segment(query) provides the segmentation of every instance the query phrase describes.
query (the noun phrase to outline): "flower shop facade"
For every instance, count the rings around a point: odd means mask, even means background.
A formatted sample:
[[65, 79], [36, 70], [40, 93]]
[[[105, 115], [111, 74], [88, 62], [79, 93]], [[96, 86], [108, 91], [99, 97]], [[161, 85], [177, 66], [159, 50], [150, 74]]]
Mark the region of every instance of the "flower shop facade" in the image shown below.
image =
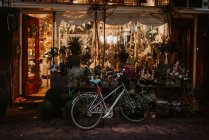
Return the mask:
[[[78, 38], [82, 41], [81, 52], [77, 66], [81, 68], [86, 67], [93, 69], [99, 65], [102, 69], [107, 67], [116, 71], [120, 70], [122, 64], [128, 64], [138, 69], [137, 74], [143, 74], [147, 78], [152, 78], [157, 76], [161, 71], [164, 75], [169, 71], [174, 75], [187, 76], [193, 86], [201, 91], [205, 95], [207, 91], [208, 81], [204, 78], [208, 76], [208, 67], [204, 64], [207, 64], [207, 54], [203, 54], [208, 51], [207, 42], [207, 35], [208, 31], [207, 26], [200, 26], [207, 23], [202, 21], [208, 21], [208, 16], [203, 13], [186, 10], [179, 10], [179, 15], [174, 15], [171, 13], [166, 12], [166, 3], [160, 7], [149, 7], [124, 6], [111, 4], [105, 5], [90, 4], [84, 5], [43, 4], [35, 3], [28, 4], [13, 3], [13, 8], [17, 21], [17, 30], [12, 31], [11, 37], [13, 50], [12, 55], [12, 66], [11, 79], [7, 86], [11, 91], [13, 96], [13, 100], [19, 96], [29, 96], [33, 94], [39, 93], [40, 89], [45, 88], [47, 89], [51, 87], [50, 80], [51, 74], [57, 69], [49, 69], [52, 64], [58, 64], [67, 62], [70, 55], [66, 48], [69, 48], [69, 43], [71, 38]], [[180, 62], [179, 66], [183, 66], [181, 72], [175, 73], [174, 66], [176, 62]], [[121, 53], [128, 53], [128, 57], [123, 63], [120, 57]], [[69, 77], [69, 73], [67, 73], [66, 77]], [[8, 8], [8, 13], [11, 11]], [[12, 87], [9, 86], [12, 82]]]

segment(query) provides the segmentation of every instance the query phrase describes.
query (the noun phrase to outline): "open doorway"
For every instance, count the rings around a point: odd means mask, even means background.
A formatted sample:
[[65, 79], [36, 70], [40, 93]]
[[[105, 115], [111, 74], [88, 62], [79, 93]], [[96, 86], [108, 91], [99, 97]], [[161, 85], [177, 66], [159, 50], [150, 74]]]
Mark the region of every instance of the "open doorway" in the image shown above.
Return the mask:
[[46, 55], [47, 51], [52, 47], [52, 38], [53, 32], [52, 19], [52, 14], [23, 14], [23, 31], [22, 29], [23, 37], [23, 45], [22, 66], [23, 80], [22, 84], [23, 90], [23, 95], [26, 96], [44, 96], [46, 91], [50, 86], [50, 84], [48, 68], [50, 64]]

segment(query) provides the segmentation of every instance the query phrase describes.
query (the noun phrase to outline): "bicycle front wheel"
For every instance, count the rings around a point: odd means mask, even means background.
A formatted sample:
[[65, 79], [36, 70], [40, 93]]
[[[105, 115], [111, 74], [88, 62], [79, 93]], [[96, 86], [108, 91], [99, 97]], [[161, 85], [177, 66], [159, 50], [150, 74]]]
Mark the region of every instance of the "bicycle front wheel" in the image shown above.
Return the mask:
[[91, 106], [99, 102], [94, 99], [97, 98], [93, 95], [88, 94], [84, 94], [76, 98], [73, 103], [71, 109], [71, 118], [74, 124], [78, 127], [85, 130], [91, 129], [95, 127], [100, 121], [103, 113], [102, 112], [103, 108], [102, 104], [97, 105], [97, 107], [91, 110], [90, 109]]
[[148, 103], [144, 97], [140, 95], [135, 93], [135, 94], [133, 93], [131, 94], [125, 94], [121, 101], [120, 108], [121, 113], [123, 116], [125, 118], [130, 121], [135, 122], [140, 122], [144, 120], [149, 111], [149, 108]]

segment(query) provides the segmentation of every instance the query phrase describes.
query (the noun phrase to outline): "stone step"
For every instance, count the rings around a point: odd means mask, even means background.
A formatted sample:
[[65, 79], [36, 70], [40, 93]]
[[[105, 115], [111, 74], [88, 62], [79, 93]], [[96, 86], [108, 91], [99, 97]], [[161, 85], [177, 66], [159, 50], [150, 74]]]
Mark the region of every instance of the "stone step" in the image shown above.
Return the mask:
[[44, 99], [30, 99], [32, 98], [29, 99], [25, 98], [25, 100], [19, 101], [15, 101], [14, 104], [15, 106], [26, 107], [38, 107], [39, 105]]

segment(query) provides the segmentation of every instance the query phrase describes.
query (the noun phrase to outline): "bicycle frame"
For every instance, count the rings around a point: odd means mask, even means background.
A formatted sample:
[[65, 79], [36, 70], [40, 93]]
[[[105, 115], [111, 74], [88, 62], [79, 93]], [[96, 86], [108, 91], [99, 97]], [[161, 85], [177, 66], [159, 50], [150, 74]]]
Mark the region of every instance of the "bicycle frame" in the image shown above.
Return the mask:
[[[114, 107], [115, 107], [118, 102], [122, 96], [128, 92], [124, 84], [123, 82], [121, 85], [120, 85], [112, 91], [106, 96], [105, 97], [101, 96], [98, 95], [102, 95], [101, 91], [100, 93], [96, 93], [96, 95], [94, 96], [96, 96], [95, 100], [91, 103], [89, 109], [90, 113], [102, 113], [100, 112], [94, 112], [93, 110], [97, 107], [102, 103], [104, 105], [105, 109], [108, 109], [105, 115], [104, 117], [103, 115], [103, 119], [106, 115], [108, 116], [110, 112], [112, 112]], [[122, 89], [122, 90], [117, 97], [113, 103], [110, 107], [111, 108], [107, 108], [105, 101], [105, 100], [113, 94], [120, 89], [121, 87]], [[95, 102], [98, 98], [102, 98], [101, 99], [98, 103], [94, 104]], [[104, 113], [104, 110], [101, 112]], [[97, 86], [98, 88], [98, 85]]]

